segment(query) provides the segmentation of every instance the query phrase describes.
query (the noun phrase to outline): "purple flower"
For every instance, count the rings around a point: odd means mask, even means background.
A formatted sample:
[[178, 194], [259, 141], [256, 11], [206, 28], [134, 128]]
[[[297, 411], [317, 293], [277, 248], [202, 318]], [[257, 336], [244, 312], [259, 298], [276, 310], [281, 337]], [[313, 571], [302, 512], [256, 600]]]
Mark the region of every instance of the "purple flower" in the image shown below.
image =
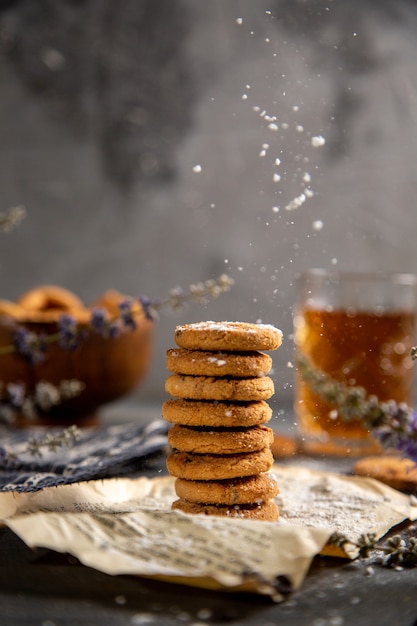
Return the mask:
[[107, 314], [105, 309], [97, 308], [92, 310], [90, 322], [93, 329], [98, 333], [103, 336], [106, 334], [107, 327], [106, 322]]
[[417, 413], [404, 404], [397, 405], [394, 401], [380, 404], [381, 410], [381, 423], [377, 427], [371, 428], [372, 434], [380, 443], [384, 449], [394, 449], [402, 453], [417, 463]]
[[34, 333], [22, 327], [18, 327], [15, 332], [14, 337], [14, 344], [17, 352], [32, 364], [42, 361], [44, 358], [47, 346], [44, 335]]
[[129, 299], [126, 299], [120, 302], [118, 306], [120, 311], [120, 320], [124, 328], [131, 330], [135, 330], [137, 326], [136, 322], [133, 317], [132, 308], [133, 301]]
[[111, 338], [115, 338], [119, 336], [120, 336], [121, 330], [120, 325], [117, 320], [116, 320], [109, 324], [107, 331], [107, 336]]
[[397, 442], [395, 447], [402, 452], [416, 463], [417, 463], [417, 414], [414, 410], [410, 415], [408, 422], [403, 428], [401, 433], [399, 434]]
[[141, 295], [138, 299], [146, 318], [151, 321], [155, 321], [158, 317], [156, 308], [158, 305], [158, 303], [154, 301], [152, 302], [147, 296]]
[[58, 323], [58, 345], [63, 349], [74, 349], [78, 347], [80, 338], [75, 318], [68, 314], [64, 314], [60, 316]]

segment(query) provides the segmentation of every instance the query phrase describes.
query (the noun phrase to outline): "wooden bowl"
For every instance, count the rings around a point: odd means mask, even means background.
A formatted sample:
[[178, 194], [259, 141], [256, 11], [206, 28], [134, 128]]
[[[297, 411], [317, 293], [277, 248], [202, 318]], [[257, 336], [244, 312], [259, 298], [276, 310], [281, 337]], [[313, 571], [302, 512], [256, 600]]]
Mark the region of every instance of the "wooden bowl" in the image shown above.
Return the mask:
[[[43, 361], [31, 363], [18, 353], [0, 354], [0, 380], [5, 386], [9, 383], [23, 383], [28, 393], [32, 395], [38, 382], [46, 381], [56, 386], [65, 380], [75, 380], [82, 383], [83, 388], [77, 396], [66, 400], [46, 411], [39, 411], [35, 423], [50, 424], [89, 424], [96, 420], [97, 410], [105, 404], [119, 399], [133, 391], [139, 384], [148, 368], [152, 355], [154, 323], [146, 317], [139, 303], [135, 303], [134, 316], [137, 328], [122, 329], [116, 337], [105, 337], [90, 328], [91, 309], [101, 308], [107, 311], [109, 319], [119, 314], [118, 304], [126, 297], [115, 291], [108, 291], [88, 308], [70, 299], [62, 301], [50, 297], [50, 293], [64, 297], [71, 293], [59, 288], [46, 286], [38, 288], [27, 293], [15, 303], [0, 301], [0, 346], [13, 345], [16, 329], [21, 326], [31, 332], [54, 335], [58, 332], [58, 320], [63, 313], [69, 313], [77, 322], [78, 327], [86, 334], [75, 349], [62, 349], [56, 341], [49, 344]], [[15, 425], [26, 425], [29, 419], [22, 414], [18, 414]], [[39, 296], [38, 302], [34, 296]]]

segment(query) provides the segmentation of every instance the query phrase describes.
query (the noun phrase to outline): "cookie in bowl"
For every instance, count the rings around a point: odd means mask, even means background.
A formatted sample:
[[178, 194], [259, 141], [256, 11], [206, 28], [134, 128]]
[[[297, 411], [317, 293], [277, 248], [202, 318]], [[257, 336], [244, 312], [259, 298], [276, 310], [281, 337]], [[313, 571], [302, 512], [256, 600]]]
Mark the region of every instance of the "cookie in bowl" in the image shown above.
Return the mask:
[[0, 380], [5, 384], [20, 382], [28, 393], [34, 396], [38, 385], [45, 381], [57, 388], [65, 381], [77, 381], [80, 385], [80, 393], [45, 409], [39, 406], [35, 417], [16, 412], [16, 425], [24, 425], [28, 422], [54, 425], [69, 424], [85, 425], [96, 422], [99, 408], [130, 393], [140, 382], [146, 372], [150, 362], [153, 345], [154, 323], [145, 313], [138, 301], [134, 301], [129, 309], [131, 323], [128, 327], [123, 325], [122, 314], [126, 296], [116, 291], [108, 291], [90, 305], [85, 305], [78, 296], [66, 289], [52, 285], [43, 285], [30, 290], [18, 298], [16, 302], [0, 301]]

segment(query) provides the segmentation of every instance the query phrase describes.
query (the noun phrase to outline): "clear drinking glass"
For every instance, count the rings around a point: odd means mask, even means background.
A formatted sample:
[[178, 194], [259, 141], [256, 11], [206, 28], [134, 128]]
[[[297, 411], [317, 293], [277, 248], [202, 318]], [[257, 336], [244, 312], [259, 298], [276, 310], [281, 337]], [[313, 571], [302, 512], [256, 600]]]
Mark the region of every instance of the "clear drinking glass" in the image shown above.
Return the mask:
[[[417, 300], [417, 277], [411, 274], [363, 273], [348, 273], [311, 269], [299, 276], [296, 302], [294, 310], [294, 334], [296, 350], [295, 411], [302, 447], [310, 453], [357, 455], [379, 452], [379, 447], [362, 422], [353, 414], [351, 420], [342, 419], [337, 409], [337, 402], [329, 402], [333, 387], [326, 386], [327, 394], [319, 393], [315, 376], [323, 374], [326, 382], [336, 381], [348, 387], [363, 387], [367, 396], [376, 396], [379, 401], [393, 400], [411, 405], [413, 393], [413, 368], [410, 352], [415, 340]], [[322, 391], [323, 375], [320, 382]]]

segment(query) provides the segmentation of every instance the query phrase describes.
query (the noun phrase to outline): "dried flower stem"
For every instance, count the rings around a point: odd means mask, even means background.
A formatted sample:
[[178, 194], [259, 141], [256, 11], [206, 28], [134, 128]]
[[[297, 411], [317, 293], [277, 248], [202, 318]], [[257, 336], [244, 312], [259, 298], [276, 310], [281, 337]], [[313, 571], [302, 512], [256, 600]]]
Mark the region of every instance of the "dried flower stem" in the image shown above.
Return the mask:
[[412, 568], [417, 567], [417, 537], [411, 537], [407, 539], [403, 539], [400, 535], [395, 535], [389, 538], [383, 544], [379, 545], [375, 533], [361, 535], [356, 543], [342, 534], [337, 532], [329, 538], [329, 543], [337, 547], [343, 548], [347, 544], [355, 546], [359, 552], [358, 557], [366, 560], [374, 555], [377, 559], [381, 553], [383, 556], [381, 564], [386, 567], [401, 567]]
[[210, 298], [217, 298], [223, 293], [228, 292], [234, 283], [234, 280], [225, 273], [214, 279], [209, 279], [204, 282], [200, 282], [190, 285], [187, 292], [180, 287], [176, 287], [170, 290], [167, 297], [160, 301], [151, 301], [145, 297], [138, 298], [146, 314], [153, 319], [157, 319], [159, 310], [169, 308], [175, 311], [182, 309], [190, 302], [194, 301], [201, 304], [207, 303]]
[[[70, 447], [80, 438], [81, 432], [76, 425], [72, 425], [67, 428], [55, 434], [49, 433], [43, 437], [34, 437], [28, 440], [24, 452], [30, 456], [43, 457], [43, 448], [51, 452], [55, 452], [63, 447]], [[18, 463], [19, 459], [17, 454], [0, 446], [0, 467], [5, 466], [10, 467]]]
[[43, 359], [49, 345], [55, 343], [64, 349], [75, 349], [89, 332], [95, 332], [106, 338], [114, 337], [124, 330], [132, 330], [136, 328], [139, 318], [144, 314], [149, 320], [157, 320], [159, 310], [167, 308], [178, 310], [190, 302], [206, 303], [211, 298], [216, 298], [221, 294], [229, 291], [234, 282], [229, 276], [223, 274], [216, 279], [212, 279], [199, 283], [190, 285], [189, 290], [184, 292], [180, 287], [171, 290], [166, 299], [159, 301], [152, 301], [148, 298], [143, 296], [137, 299], [127, 298], [119, 304], [120, 313], [110, 318], [107, 317], [107, 313], [101, 309], [92, 309], [89, 325], [79, 326], [74, 318], [67, 314], [61, 315], [58, 321], [58, 331], [50, 334], [38, 334], [27, 329], [23, 326], [18, 327], [15, 334], [14, 343], [0, 347], [0, 355], [5, 355], [17, 352], [31, 362], [35, 363]]
[[306, 356], [298, 353], [296, 357], [296, 367], [302, 379], [316, 395], [335, 408], [338, 418], [346, 422], [359, 419], [384, 448], [394, 448], [403, 452], [417, 463], [417, 414], [404, 403], [398, 403], [393, 400], [382, 402], [374, 395], [367, 396], [365, 388], [358, 386], [349, 386], [333, 379], [320, 370], [316, 369]]

